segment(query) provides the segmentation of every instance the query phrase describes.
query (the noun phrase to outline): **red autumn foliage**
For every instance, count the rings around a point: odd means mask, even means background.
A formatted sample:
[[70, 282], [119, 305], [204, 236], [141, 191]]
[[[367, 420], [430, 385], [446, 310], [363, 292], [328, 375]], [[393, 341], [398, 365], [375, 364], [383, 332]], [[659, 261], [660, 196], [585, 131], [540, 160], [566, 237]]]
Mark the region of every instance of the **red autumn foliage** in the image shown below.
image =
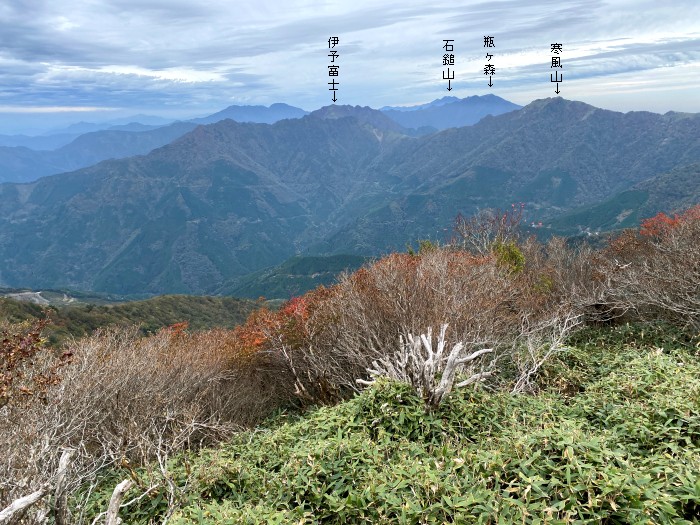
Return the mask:
[[270, 350], [277, 345], [284, 345], [288, 347], [296, 347], [304, 344], [308, 338], [309, 334], [308, 322], [311, 315], [322, 303], [325, 298], [330, 296], [334, 291], [330, 288], [320, 287], [299, 297], [295, 297], [284, 303], [278, 311], [273, 311], [265, 307], [259, 309], [250, 314], [246, 322], [233, 330], [237, 355], [250, 357], [264, 350]]
[[680, 220], [677, 214], [671, 217], [660, 211], [656, 216], [647, 219], [642, 222], [639, 234], [649, 237], [654, 236], [659, 236], [674, 228], [679, 224]]
[[44, 393], [49, 386], [58, 383], [57, 368], [62, 363], [70, 359], [70, 354], [64, 353], [54, 366], [42, 372], [38, 372], [32, 368], [32, 364], [40, 354], [46, 354], [47, 358], [52, 358], [51, 352], [45, 347], [42, 332], [49, 322], [48, 318], [30, 324], [23, 324], [6, 327], [0, 330], [0, 407], [5, 405], [18, 395], [25, 396], [30, 396], [36, 393]]
[[675, 214], [671, 217], [660, 211], [656, 216], [643, 220], [639, 231], [640, 235], [647, 237], [657, 237], [666, 235], [680, 225], [700, 220], [700, 205], [697, 205], [679, 214]]
[[168, 332], [174, 336], [183, 336], [187, 331], [189, 327], [189, 323], [190, 322], [186, 321], [175, 323], [163, 329]]

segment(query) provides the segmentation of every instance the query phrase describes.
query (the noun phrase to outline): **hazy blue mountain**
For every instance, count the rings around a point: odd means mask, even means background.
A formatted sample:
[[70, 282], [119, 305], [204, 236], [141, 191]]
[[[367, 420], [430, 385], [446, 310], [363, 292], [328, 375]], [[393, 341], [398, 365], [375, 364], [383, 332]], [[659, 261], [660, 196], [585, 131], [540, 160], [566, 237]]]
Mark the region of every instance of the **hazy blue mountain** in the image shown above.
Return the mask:
[[408, 106], [385, 106], [379, 109], [381, 111], [412, 111], [445, 105], [446, 104], [460, 101], [461, 99], [459, 97], [451, 96], [446, 96], [439, 99], [436, 99], [428, 103], [416, 105]]
[[243, 105], [233, 105], [221, 111], [205, 117], [190, 120], [198, 124], [211, 124], [222, 120], [229, 119], [239, 122], [247, 122], [272, 124], [280, 120], [300, 118], [308, 113], [302, 109], [282, 103], [275, 103], [268, 107], [260, 105], [253, 106]]
[[454, 97], [445, 97], [423, 105], [399, 108], [382, 108], [382, 112], [406, 128], [413, 128], [430, 127], [440, 130], [449, 128], [473, 125], [488, 115], [495, 116], [522, 108], [521, 107], [497, 96], [489, 94], [481, 96], [472, 96], [461, 99]]
[[272, 125], [224, 121], [196, 128], [175, 141], [144, 156], [109, 161], [71, 173], [44, 178], [31, 184], [0, 184], [0, 285], [35, 288], [66, 288], [119, 293], [212, 293], [242, 285], [246, 276], [301, 254], [345, 254], [374, 255], [394, 249], [404, 250], [407, 242], [421, 238], [444, 239], [456, 214], [526, 202], [526, 219], [548, 223], [579, 207], [598, 204], [655, 177], [700, 162], [700, 115], [610, 112], [577, 102], [556, 98], [535, 101], [521, 110], [483, 119], [476, 125], [450, 129], [424, 137], [409, 137], [382, 112], [360, 107], [332, 106], [298, 119], [284, 119]]
[[151, 115], [138, 114], [136, 115], [128, 116], [95, 123], [82, 121], [58, 128], [55, 128], [43, 134], [43, 136], [62, 135], [72, 135], [76, 136], [92, 132], [110, 129], [123, 129], [135, 131], [143, 130], [145, 129], [130, 129], [122, 128], [123, 125], [129, 127], [136, 125], [148, 126], [148, 130], [172, 124], [174, 120]]
[[[149, 131], [173, 124], [173, 120], [151, 115], [139, 114], [98, 123], [80, 122], [51, 130], [41, 135], [34, 136], [22, 135], [0, 135], [0, 147], [22, 147], [33, 150], [55, 150], [69, 144], [82, 135], [102, 131]], [[11, 181], [25, 181], [34, 180], [38, 177], [76, 169], [86, 165], [71, 163], [57, 164], [51, 160], [46, 163], [39, 159], [30, 159], [32, 153], [23, 151], [16, 151], [17, 158], [13, 159], [12, 152], [5, 151], [0, 156], [5, 162], [0, 161], [0, 182]], [[188, 121], [195, 124], [208, 124], [228, 119], [244, 122], [271, 123], [288, 118], [299, 118], [308, 113], [303, 110], [280, 102], [269, 106], [232, 106], [210, 115]], [[99, 154], [94, 157], [104, 160], [109, 157]], [[32, 175], [34, 169], [42, 174], [37, 176]], [[136, 151], [128, 155], [144, 153]]]
[[114, 125], [110, 126], [107, 130], [112, 131], [133, 131], [137, 132], [142, 131], [148, 131], [160, 128], [166, 125], [153, 125], [145, 124], [138, 122], [129, 122], [129, 123]]
[[82, 134], [69, 143], [57, 149], [49, 151], [37, 151], [22, 147], [0, 147], [0, 182], [30, 182], [44, 176], [65, 172], [89, 166], [110, 158], [123, 158], [146, 153], [170, 142], [195, 128], [196, 124], [179, 122], [163, 127], [141, 131], [105, 130]]
[[[50, 132], [47, 134], [32, 136], [24, 135], [0, 135], [0, 146], [13, 147], [24, 147], [35, 150], [54, 150], [59, 148], [68, 144], [83, 134], [103, 130], [130, 131], [147, 131], [162, 127], [173, 122], [162, 119], [165, 123], [157, 124], [147, 124], [133, 120], [125, 119], [124, 123], [119, 120], [101, 124], [82, 123], [75, 127], [71, 126]], [[154, 117], [149, 120], [156, 119]]]
[[133, 123], [137, 123], [150, 126], [159, 127], [171, 124], [176, 120], [153, 115], [143, 114], [133, 115], [109, 120], [110, 128], [112, 130], [115, 126], [128, 125]]
[[65, 164], [74, 163], [79, 164], [69, 169], [89, 166], [110, 158], [122, 158], [144, 154], [169, 143], [194, 129], [196, 125], [186, 122], [177, 122], [167, 126], [137, 131], [111, 129], [82, 135], [69, 144], [53, 152], [55, 158], [65, 159]]
[[62, 134], [78, 135], [98, 131], [109, 128], [113, 125], [106, 122], [96, 123], [81, 121], [62, 127], [53, 129], [43, 134], [45, 135]]
[[0, 147], [24, 147], [35, 150], [54, 150], [69, 143], [80, 135], [78, 134], [58, 134], [54, 135], [41, 135], [37, 136], [19, 135], [0, 135]]

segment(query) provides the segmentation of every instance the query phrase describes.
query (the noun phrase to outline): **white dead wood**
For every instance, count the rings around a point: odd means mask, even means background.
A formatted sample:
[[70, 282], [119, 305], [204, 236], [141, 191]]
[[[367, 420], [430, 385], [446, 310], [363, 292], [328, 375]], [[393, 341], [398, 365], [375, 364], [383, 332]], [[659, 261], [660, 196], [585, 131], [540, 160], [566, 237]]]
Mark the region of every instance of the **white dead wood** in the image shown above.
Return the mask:
[[12, 525], [18, 522], [19, 518], [25, 513], [27, 509], [42, 499], [48, 493], [50, 488], [49, 484], [45, 484], [41, 488], [30, 494], [14, 501], [8, 506], [0, 512], [0, 525]]
[[520, 372], [518, 378], [510, 392], [515, 393], [522, 393], [533, 389], [531, 381], [542, 365], [554, 354], [568, 349], [564, 344], [566, 338], [582, 321], [582, 316], [567, 311], [559, 315], [555, 315], [545, 321], [532, 325], [527, 317], [522, 318], [520, 340], [517, 344], [522, 347], [519, 358], [517, 352], [513, 353]]
[[56, 525], [69, 525], [69, 514], [67, 500], [68, 491], [66, 485], [67, 480], [66, 475], [68, 468], [75, 453], [75, 449], [64, 449], [59, 462], [54, 491], [54, 516]]
[[105, 519], [105, 525], [118, 525], [121, 521], [118, 517], [120, 506], [126, 492], [134, 485], [134, 481], [130, 479], [126, 479], [119, 483], [115, 488], [111, 497]]
[[59, 463], [58, 469], [52, 479], [43, 484], [39, 489], [28, 495], [17, 499], [0, 512], [0, 525], [12, 525], [18, 522], [25, 514], [29, 508], [43, 499], [51, 490], [52, 486], [54, 487], [55, 502], [54, 507], [54, 514], [57, 525], [65, 525], [67, 513], [66, 488], [66, 473], [75, 451], [71, 449], [65, 449], [62, 454]]
[[493, 371], [484, 371], [472, 374], [468, 379], [455, 384], [455, 376], [467, 364], [486, 354], [494, 352], [492, 348], [483, 348], [464, 356], [465, 343], [459, 342], [453, 345], [450, 351], [446, 354], [446, 332], [449, 324], [442, 324], [437, 342], [437, 347], [433, 348], [432, 329], [428, 329], [427, 333], [417, 336], [409, 333], [405, 341], [401, 341], [401, 350], [393, 355], [374, 361], [368, 371], [373, 380], [356, 379], [358, 384], [366, 386], [371, 385], [377, 377], [384, 376], [411, 384], [430, 407], [437, 407], [445, 396], [455, 388], [461, 388], [484, 380], [491, 375]]

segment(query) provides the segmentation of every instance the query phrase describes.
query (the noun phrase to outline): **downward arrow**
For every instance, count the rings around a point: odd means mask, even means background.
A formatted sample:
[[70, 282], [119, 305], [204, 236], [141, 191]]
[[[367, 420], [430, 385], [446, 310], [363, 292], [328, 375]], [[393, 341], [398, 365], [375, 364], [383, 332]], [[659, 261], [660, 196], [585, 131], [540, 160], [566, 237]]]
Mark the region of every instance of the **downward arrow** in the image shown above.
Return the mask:
[[560, 91], [558, 87], [558, 81], [556, 84], [556, 88], [555, 93], [558, 94], [560, 93]]
[[493, 86], [492, 81], [492, 76], [489, 76], [489, 84], [487, 84], [491, 87]]
[[451, 85], [451, 79], [448, 79], [448, 86], [447, 90], [450, 91], [452, 90]]
[[336, 96], [336, 92], [334, 90], [333, 97], [333, 102], [336, 102], [337, 100]]

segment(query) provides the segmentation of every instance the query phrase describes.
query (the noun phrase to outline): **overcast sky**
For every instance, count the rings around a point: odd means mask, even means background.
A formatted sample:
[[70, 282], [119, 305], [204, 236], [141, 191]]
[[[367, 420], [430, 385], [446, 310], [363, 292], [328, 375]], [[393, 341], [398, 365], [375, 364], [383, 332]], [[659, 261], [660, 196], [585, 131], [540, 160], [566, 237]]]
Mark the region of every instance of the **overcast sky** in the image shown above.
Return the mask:
[[[267, 104], [282, 102], [312, 110], [330, 103], [328, 37], [338, 36], [338, 103], [376, 107], [423, 103], [447, 95], [463, 97], [491, 93], [520, 104], [555, 95], [551, 81], [551, 43], [562, 43], [561, 96], [620, 111], [636, 110], [700, 112], [700, 0], [491, 0], [376, 1], [238, 0], [2, 0], [0, 7], [0, 132], [25, 130], [29, 125], [67, 120], [97, 121], [140, 113], [182, 118], [209, 114], [232, 104]], [[453, 90], [449, 93], [443, 75], [443, 39], [454, 39]], [[496, 66], [492, 88], [482, 70], [488, 62]], [[495, 37], [489, 62], [483, 44], [484, 36]]]

